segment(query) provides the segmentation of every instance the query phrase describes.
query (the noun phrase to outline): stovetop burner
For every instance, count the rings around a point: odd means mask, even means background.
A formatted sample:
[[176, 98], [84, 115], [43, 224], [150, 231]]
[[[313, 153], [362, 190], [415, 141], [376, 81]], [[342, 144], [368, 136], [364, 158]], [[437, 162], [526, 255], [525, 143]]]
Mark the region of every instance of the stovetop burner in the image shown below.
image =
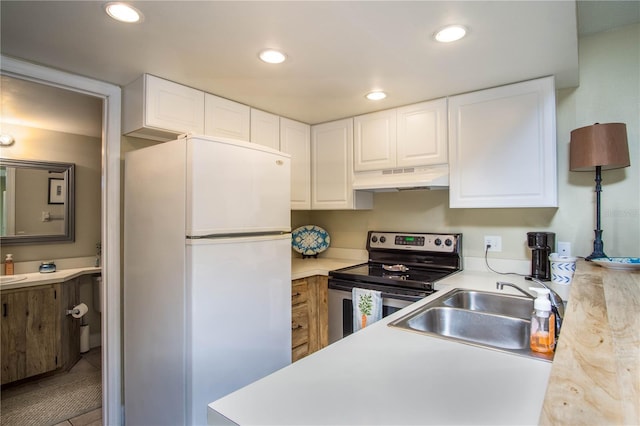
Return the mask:
[[341, 290], [347, 286], [371, 288], [390, 288], [387, 292], [396, 289], [403, 289], [408, 291], [433, 292], [435, 282], [451, 274], [462, 270], [462, 258], [461, 254], [462, 234], [408, 233], [369, 231], [368, 236], [367, 247], [369, 254], [369, 262], [360, 265], [344, 268], [330, 272], [330, 289], [333, 281], [336, 287], [340, 281]]
[[410, 268], [406, 272], [396, 271], [388, 271], [384, 269], [382, 264], [372, 263], [367, 263], [341, 269], [333, 272], [339, 272], [336, 274], [332, 274], [332, 276], [343, 275], [360, 276], [362, 280], [365, 277], [376, 282], [384, 283], [388, 280], [401, 281], [405, 281], [407, 286], [414, 286], [410, 283], [417, 283], [417, 287], [425, 288], [424, 284], [432, 283], [450, 274], [451, 271], [445, 270], [439, 270], [417, 269]]

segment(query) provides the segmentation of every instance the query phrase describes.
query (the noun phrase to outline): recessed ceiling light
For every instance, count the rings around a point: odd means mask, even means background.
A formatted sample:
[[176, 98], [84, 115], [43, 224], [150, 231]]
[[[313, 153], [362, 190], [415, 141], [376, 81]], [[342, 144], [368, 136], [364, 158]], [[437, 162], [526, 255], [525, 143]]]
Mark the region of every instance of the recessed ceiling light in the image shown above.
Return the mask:
[[456, 41], [464, 37], [467, 31], [466, 28], [460, 25], [450, 25], [440, 30], [434, 34], [435, 40], [445, 43]]
[[386, 93], [382, 91], [371, 91], [373, 92], [369, 92], [366, 96], [367, 99], [372, 100], [381, 100], [387, 97]]
[[125, 3], [116, 2], [112, 2], [105, 5], [105, 10], [108, 15], [114, 19], [122, 22], [131, 23], [135, 23], [141, 21], [142, 15], [140, 11], [133, 7]]
[[9, 146], [13, 144], [14, 142], [15, 141], [13, 136], [9, 134], [3, 133], [1, 134], [0, 135], [0, 145], [3, 146]]
[[267, 49], [259, 52], [259, 58], [263, 61], [267, 63], [274, 64], [278, 64], [284, 62], [287, 58], [285, 54], [279, 51], [272, 49]]

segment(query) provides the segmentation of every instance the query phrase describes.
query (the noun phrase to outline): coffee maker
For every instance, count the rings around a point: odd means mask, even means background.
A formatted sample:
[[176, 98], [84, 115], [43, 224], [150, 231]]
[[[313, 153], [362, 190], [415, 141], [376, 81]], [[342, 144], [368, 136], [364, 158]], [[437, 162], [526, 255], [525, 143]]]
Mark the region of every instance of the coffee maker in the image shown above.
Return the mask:
[[555, 233], [549, 232], [527, 232], [527, 239], [528, 247], [532, 250], [531, 273], [531, 277], [545, 281], [549, 281], [551, 278], [549, 255], [555, 250]]

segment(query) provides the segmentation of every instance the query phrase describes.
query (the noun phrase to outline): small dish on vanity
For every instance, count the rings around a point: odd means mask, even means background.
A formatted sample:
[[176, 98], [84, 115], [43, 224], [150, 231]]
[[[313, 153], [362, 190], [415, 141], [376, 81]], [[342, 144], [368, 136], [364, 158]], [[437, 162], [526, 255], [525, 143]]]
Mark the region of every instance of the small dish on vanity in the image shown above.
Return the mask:
[[42, 273], [51, 273], [56, 271], [56, 266], [54, 262], [55, 261], [49, 261], [45, 262], [42, 262], [39, 268], [39, 272]]

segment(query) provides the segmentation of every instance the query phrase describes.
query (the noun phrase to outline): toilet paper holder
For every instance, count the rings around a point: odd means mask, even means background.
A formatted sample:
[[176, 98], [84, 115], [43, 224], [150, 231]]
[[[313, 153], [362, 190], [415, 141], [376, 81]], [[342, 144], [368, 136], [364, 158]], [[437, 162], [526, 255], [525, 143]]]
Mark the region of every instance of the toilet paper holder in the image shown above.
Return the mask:
[[74, 317], [75, 318], [81, 318], [88, 312], [88, 308], [86, 304], [82, 303], [81, 303], [71, 308], [66, 310], [66, 315], [70, 315]]

